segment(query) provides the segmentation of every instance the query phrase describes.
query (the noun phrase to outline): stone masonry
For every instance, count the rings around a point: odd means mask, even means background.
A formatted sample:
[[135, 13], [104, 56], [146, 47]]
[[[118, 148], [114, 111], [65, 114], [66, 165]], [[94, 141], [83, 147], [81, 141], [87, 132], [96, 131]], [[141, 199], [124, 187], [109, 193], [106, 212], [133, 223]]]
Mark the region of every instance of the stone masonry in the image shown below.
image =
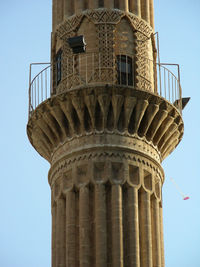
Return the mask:
[[[51, 61], [53, 68], [53, 85], [51, 97], [39, 104], [29, 117], [27, 128], [28, 137], [33, 146], [51, 165], [48, 178], [52, 193], [52, 267], [164, 267], [164, 256], [162, 210], [162, 186], [164, 182], [164, 173], [160, 163], [178, 146], [183, 134], [183, 123], [180, 111], [172, 104], [158, 95], [157, 74], [154, 67], [156, 56], [154, 29], [153, 0], [106, 0], [102, 1], [92, 0], [53, 0], [53, 26], [51, 48]], [[74, 55], [67, 41], [68, 37], [83, 35], [87, 44], [85, 54]], [[61, 79], [58, 83], [57, 56], [61, 52]], [[123, 77], [119, 75], [120, 66], [116, 64], [125, 64], [127, 71]]]

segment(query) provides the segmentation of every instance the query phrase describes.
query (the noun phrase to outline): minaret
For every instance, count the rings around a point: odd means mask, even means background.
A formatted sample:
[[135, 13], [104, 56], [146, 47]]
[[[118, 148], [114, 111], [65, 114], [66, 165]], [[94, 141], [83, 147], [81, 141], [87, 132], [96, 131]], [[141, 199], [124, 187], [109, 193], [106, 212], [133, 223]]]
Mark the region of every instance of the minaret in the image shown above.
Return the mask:
[[[48, 178], [52, 193], [52, 267], [164, 267], [164, 258], [162, 211], [162, 187], [164, 180], [164, 174], [161, 163], [174, 149], [181, 140], [183, 133], [181, 90], [179, 79], [157, 60], [157, 52], [154, 30], [153, 0], [53, 0], [53, 26], [51, 44], [51, 63], [31, 81], [29, 91], [29, 117], [27, 131], [30, 142], [40, 155], [51, 163]], [[51, 75], [51, 85], [48, 87], [48, 70]]]

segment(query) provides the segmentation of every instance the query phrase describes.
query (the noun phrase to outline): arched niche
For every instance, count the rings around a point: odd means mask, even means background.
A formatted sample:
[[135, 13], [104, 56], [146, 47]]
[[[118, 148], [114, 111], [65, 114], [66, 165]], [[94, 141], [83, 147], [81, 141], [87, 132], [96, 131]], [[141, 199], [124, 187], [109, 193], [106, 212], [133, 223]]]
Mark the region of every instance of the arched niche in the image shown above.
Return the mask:
[[132, 25], [130, 23], [126, 17], [123, 17], [116, 27], [115, 34], [114, 39], [115, 37], [115, 48], [114, 48], [116, 56], [117, 55], [121, 54], [126, 55], [134, 55], [134, 46], [135, 48], [134, 39], [134, 34]]
[[77, 32], [77, 36], [82, 35], [83, 35], [86, 43], [86, 53], [92, 53], [97, 51], [98, 41], [96, 29], [95, 24], [94, 26], [93, 22], [89, 21], [87, 17], [84, 17]]
[[84, 53], [79, 54], [78, 58], [77, 59], [77, 64], [78, 72], [80, 76], [79, 78], [87, 83], [88, 83], [94, 80], [94, 71], [97, 67], [98, 63], [98, 59], [97, 61], [96, 58], [98, 51], [98, 40], [96, 28], [95, 24], [86, 17], [84, 17], [77, 32], [77, 36], [83, 35], [86, 43], [86, 52]]
[[117, 65], [116, 64], [117, 74], [117, 83], [121, 85], [132, 86], [134, 86], [134, 75], [135, 61], [134, 57], [135, 43], [133, 28], [129, 21], [126, 17], [123, 17], [122, 19], [116, 26], [114, 37], [115, 41], [114, 51], [115, 53]]

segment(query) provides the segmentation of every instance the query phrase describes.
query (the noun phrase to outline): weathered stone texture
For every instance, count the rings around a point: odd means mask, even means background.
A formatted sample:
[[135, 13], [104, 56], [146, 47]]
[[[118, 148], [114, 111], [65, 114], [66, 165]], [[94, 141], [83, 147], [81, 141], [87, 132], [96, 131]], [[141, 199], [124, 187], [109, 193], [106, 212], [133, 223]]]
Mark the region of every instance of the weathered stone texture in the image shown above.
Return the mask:
[[[162, 161], [170, 154], [181, 140], [183, 133], [183, 123], [181, 115], [176, 107], [157, 94], [157, 74], [154, 67], [155, 55], [155, 42], [152, 36], [153, 30], [153, 0], [87, 1], [53, 0], [52, 64], [55, 64], [55, 58], [58, 51], [62, 49], [62, 79], [57, 86], [56, 81], [56, 69], [54, 65], [53, 74], [53, 92], [51, 97], [39, 105], [32, 113], [29, 119], [27, 130], [30, 141], [35, 148], [51, 165], [48, 178], [52, 193], [52, 267], [58, 267], [160, 267], [164, 265], [163, 227], [162, 222], [162, 186], [164, 182], [164, 175], [161, 165]], [[118, 55], [130, 55], [134, 63], [134, 83], [130, 86], [117, 84], [117, 72], [116, 61]], [[87, 59], [87, 63], [80, 57], [74, 56], [67, 42], [67, 38], [77, 35], [84, 35], [87, 43], [86, 55], [93, 53], [93, 57]], [[83, 79], [87, 68], [87, 81]], [[101, 63], [101, 74], [98, 70]]]

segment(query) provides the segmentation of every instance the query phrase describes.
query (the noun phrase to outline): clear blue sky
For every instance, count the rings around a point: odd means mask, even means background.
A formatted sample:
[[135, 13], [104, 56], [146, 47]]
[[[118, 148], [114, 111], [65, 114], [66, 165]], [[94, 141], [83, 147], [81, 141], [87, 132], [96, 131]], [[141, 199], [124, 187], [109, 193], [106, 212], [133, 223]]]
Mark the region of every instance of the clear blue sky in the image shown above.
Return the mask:
[[[26, 135], [26, 128], [28, 109], [28, 88], [29, 62], [48, 62], [50, 57], [51, 9], [51, 0], [21, 0], [17, 1], [9, 0], [1, 0], [0, 5], [1, 45], [0, 54], [0, 75], [1, 97], [0, 111], [1, 131], [0, 146], [1, 152], [0, 156], [1, 176], [0, 181], [1, 185], [0, 194], [0, 267], [39, 267], [50, 266], [51, 250], [51, 232], [50, 189], [47, 180], [49, 165], [31, 146]], [[199, 111], [200, 87], [199, 83], [200, 71], [200, 36], [199, 32], [200, 26], [200, 0], [173, 0], [163, 1], [155, 0], [155, 17], [156, 31], [159, 31], [160, 39], [161, 61], [180, 64], [183, 95], [190, 96], [191, 100], [183, 112], [183, 116], [185, 124], [185, 133], [182, 141], [174, 152], [164, 161], [163, 166], [165, 170], [166, 180], [163, 189], [165, 250], [166, 267], [200, 267], [199, 251], [200, 233], [200, 195], [199, 190], [200, 186], [199, 171], [200, 159], [199, 155], [200, 147], [200, 115]], [[171, 182], [170, 177], [174, 178], [183, 191], [192, 198], [187, 201], [183, 201]]]

